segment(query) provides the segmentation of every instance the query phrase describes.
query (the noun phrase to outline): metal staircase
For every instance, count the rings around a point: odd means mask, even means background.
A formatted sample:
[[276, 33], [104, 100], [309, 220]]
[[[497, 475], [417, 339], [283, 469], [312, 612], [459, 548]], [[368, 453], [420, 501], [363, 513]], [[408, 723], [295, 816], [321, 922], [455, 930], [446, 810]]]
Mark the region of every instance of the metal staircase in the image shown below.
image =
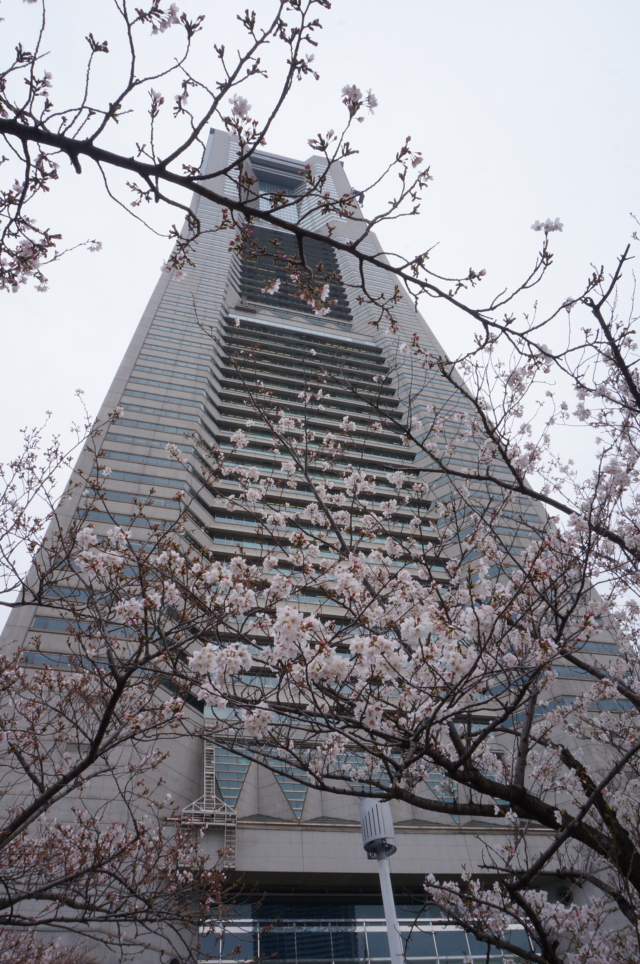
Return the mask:
[[203, 743], [203, 795], [182, 810], [182, 826], [191, 826], [205, 829], [209, 827], [223, 828], [224, 837], [222, 862], [225, 869], [235, 869], [236, 861], [237, 829], [237, 815], [235, 809], [224, 802], [216, 793], [215, 745], [204, 738]]

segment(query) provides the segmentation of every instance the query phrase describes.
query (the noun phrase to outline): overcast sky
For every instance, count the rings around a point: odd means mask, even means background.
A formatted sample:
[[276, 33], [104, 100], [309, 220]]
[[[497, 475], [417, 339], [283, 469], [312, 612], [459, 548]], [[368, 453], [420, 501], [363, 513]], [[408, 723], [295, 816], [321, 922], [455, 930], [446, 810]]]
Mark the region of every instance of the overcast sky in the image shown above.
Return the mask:
[[[354, 186], [365, 185], [409, 133], [430, 164], [434, 178], [422, 217], [383, 233], [383, 244], [408, 253], [439, 243], [434, 265], [447, 272], [465, 272], [469, 266], [487, 269], [486, 290], [499, 289], [522, 276], [534, 257], [541, 237], [529, 230], [533, 220], [560, 217], [566, 229], [554, 238], [557, 262], [543, 302], [577, 293], [592, 263], [611, 265], [633, 231], [630, 212], [640, 213], [638, 94], [640, 77], [640, 4], [633, 0], [337, 0], [323, 18], [325, 26], [315, 62], [322, 80], [297, 85], [269, 139], [267, 150], [304, 159], [310, 152], [306, 140], [318, 131], [338, 126], [343, 115], [339, 92], [346, 82], [373, 89], [381, 105], [356, 132], [361, 154], [346, 167]], [[48, 408], [54, 411], [54, 425], [63, 430], [77, 410], [73, 390], [83, 388], [89, 409], [97, 411], [156, 280], [170, 243], [147, 233], [98, 195], [95, 174], [77, 175], [64, 171], [59, 191], [39, 220], [63, 231], [67, 245], [93, 236], [104, 242], [101, 254], [76, 253], [50, 271], [49, 293], [0, 294], [0, 335], [2, 342], [0, 461], [17, 452], [20, 427], [37, 422]], [[102, 3], [59, 0], [52, 4], [53, 98], [76, 51], [68, 37], [88, 32], [76, 18], [97, 15]], [[3, 0], [0, 7], [0, 55], [18, 28], [28, 31], [37, 7], [17, 0]], [[190, 3], [190, 9], [204, 11], [220, 42], [233, 42], [232, 1]], [[425, 313], [438, 338], [453, 352], [466, 331], [462, 323], [431, 303]], [[255, 0], [259, 14], [273, 7], [269, 0]], [[258, 111], [266, 92], [255, 89], [253, 98]], [[208, 48], [200, 58], [203, 71], [210, 62]]]

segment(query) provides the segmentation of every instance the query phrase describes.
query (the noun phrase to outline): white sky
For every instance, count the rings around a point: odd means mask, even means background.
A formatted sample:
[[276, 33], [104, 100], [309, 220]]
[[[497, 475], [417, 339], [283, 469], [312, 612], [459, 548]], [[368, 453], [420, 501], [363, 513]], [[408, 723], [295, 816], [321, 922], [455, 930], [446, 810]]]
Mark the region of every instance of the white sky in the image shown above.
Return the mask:
[[[433, 266], [452, 273], [485, 267], [487, 295], [520, 278], [532, 261], [541, 238], [530, 230], [532, 220], [561, 217], [565, 233], [553, 236], [557, 260], [543, 303], [578, 292], [592, 262], [611, 265], [634, 229], [628, 212], [640, 213], [638, 96], [640, 92], [640, 3], [629, 0], [334, 0], [333, 10], [322, 15], [325, 25], [315, 63], [322, 80], [299, 83], [269, 138], [267, 150], [304, 159], [310, 152], [306, 140], [317, 132], [338, 127], [344, 115], [339, 92], [346, 82], [373, 89], [381, 106], [355, 133], [362, 153], [346, 166], [355, 187], [364, 185], [410, 133], [435, 175], [422, 216], [382, 233], [383, 244], [408, 253], [440, 242]], [[46, 409], [53, 409], [55, 427], [63, 431], [78, 409], [72, 393], [81, 386], [90, 410], [97, 411], [156, 280], [170, 244], [146, 232], [97, 194], [98, 181], [91, 171], [81, 177], [65, 170], [55, 198], [38, 215], [39, 223], [62, 229], [67, 245], [93, 236], [104, 241], [101, 254], [76, 253], [50, 271], [50, 292], [0, 296], [0, 333], [2, 349], [0, 462], [18, 451], [20, 427], [37, 423]], [[88, 28], [103, 39], [91, 20], [102, 4], [76, 0], [51, 0], [54, 100], [77, 56]], [[205, 12], [216, 42], [234, 42], [232, 15], [246, 3], [189, 2], [189, 10]], [[430, 301], [424, 312], [436, 334], [453, 355], [469, 328], [464, 322]], [[37, 7], [13, 0], [0, 3], [0, 50], [33, 21]], [[249, 97], [258, 108], [269, 90], [264, 84]], [[273, 7], [269, 0], [255, 0], [259, 14]], [[208, 71], [210, 39], [200, 61]], [[168, 101], [177, 92], [167, 84]]]

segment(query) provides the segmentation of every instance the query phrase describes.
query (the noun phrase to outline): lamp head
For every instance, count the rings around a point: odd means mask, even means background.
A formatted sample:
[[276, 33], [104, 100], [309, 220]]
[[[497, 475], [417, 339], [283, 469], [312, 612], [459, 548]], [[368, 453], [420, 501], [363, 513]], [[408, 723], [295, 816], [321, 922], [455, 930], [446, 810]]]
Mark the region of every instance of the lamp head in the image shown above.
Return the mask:
[[368, 855], [369, 859], [385, 859], [396, 852], [395, 834], [389, 802], [366, 798], [360, 800], [360, 818], [361, 822], [363, 846]]

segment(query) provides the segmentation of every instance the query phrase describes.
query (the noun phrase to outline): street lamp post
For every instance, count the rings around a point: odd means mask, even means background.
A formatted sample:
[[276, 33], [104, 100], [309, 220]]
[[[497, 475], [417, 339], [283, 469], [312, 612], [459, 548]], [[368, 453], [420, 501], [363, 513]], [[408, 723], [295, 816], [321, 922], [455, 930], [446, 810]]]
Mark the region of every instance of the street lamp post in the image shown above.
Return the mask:
[[377, 862], [383, 901], [391, 960], [391, 964], [404, 964], [403, 946], [397, 919], [390, 875], [389, 857], [396, 852], [394, 827], [389, 803], [364, 797], [360, 802], [360, 817], [362, 832], [363, 845], [369, 859], [375, 859]]

